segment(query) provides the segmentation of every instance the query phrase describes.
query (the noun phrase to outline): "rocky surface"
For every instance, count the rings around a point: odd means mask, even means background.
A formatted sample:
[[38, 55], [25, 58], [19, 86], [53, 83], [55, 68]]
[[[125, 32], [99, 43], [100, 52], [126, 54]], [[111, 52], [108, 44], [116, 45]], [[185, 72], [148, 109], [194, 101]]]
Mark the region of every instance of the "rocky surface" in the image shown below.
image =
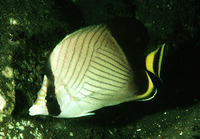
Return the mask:
[[[111, 1], [103, 0], [101, 2], [94, 0], [74, 0], [68, 1], [56, 0], [49, 2], [41, 0], [37, 0], [33, 1], [29, 0], [24, 1], [9, 0], [0, 2], [0, 85], [0, 138], [87, 138], [153, 138], [178, 138], [191, 138], [195, 139], [200, 138], [200, 95], [199, 78], [200, 80], [199, 68], [200, 64], [199, 60], [200, 44], [199, 36], [200, 28], [200, 4], [198, 0], [184, 1], [175, 0], [171, 2], [164, 0], [109, 0]], [[43, 71], [46, 60], [49, 54], [59, 41], [63, 39], [67, 34], [81, 27], [93, 24], [113, 17], [115, 16], [124, 16], [135, 17], [144, 23], [149, 32], [151, 39], [149, 45], [149, 49], [161, 44], [166, 43], [167, 49], [165, 61], [161, 75], [162, 78], [167, 87], [159, 91], [156, 97], [150, 101], [144, 102], [131, 102], [98, 110], [94, 116], [71, 119], [57, 119], [50, 117], [40, 116], [32, 117], [28, 115], [28, 110], [35, 100], [42, 81]], [[2, 100], [6, 101], [5, 106]]]

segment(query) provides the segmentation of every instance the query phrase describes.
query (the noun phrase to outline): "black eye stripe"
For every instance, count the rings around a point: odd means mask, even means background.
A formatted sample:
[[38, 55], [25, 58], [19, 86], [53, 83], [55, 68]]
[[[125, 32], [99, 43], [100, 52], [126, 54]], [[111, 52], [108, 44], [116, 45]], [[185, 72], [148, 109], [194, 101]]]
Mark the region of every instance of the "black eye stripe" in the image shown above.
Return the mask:
[[46, 98], [47, 102], [46, 104], [49, 114], [50, 115], [54, 116], [58, 116], [61, 112], [60, 107], [57, 100], [55, 92], [54, 79], [54, 78], [50, 65], [48, 60], [47, 64], [48, 66], [45, 72], [46, 72], [46, 75], [48, 79], [47, 86], [47, 94]]

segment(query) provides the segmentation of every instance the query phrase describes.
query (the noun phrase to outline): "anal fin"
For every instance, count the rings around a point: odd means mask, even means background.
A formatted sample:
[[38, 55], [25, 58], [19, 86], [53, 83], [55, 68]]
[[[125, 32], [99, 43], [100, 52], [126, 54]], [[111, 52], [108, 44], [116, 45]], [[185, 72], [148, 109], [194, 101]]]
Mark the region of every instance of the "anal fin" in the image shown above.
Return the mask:
[[156, 95], [157, 91], [157, 90], [154, 85], [150, 75], [149, 72], [148, 72], [144, 70], [142, 71], [135, 71], [134, 81], [136, 86], [137, 86], [138, 93], [136, 95], [138, 96], [134, 99], [136, 100], [141, 101], [146, 101], [151, 99]]
[[86, 116], [95, 115], [95, 113], [83, 113], [85, 114], [81, 114], [76, 117], [81, 117]]

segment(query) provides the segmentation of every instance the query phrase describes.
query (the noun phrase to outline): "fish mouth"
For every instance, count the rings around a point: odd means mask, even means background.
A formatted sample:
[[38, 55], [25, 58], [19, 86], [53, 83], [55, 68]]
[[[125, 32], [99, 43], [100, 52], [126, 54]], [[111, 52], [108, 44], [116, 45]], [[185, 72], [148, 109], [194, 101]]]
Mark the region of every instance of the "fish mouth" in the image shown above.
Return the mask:
[[45, 101], [36, 103], [31, 107], [30, 107], [29, 111], [29, 115], [33, 116], [36, 115], [48, 115], [48, 113], [49, 115], [48, 110], [46, 106], [46, 102]]

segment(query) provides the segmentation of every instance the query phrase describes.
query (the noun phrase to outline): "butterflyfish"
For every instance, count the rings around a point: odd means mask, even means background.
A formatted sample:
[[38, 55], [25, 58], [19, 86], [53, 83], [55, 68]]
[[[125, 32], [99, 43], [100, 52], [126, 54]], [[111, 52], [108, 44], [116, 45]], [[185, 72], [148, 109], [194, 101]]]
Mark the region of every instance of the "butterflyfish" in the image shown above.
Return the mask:
[[67, 118], [80, 117], [82, 116], [93, 115], [95, 110], [108, 106], [119, 104], [125, 102], [136, 100], [144, 101], [149, 100], [154, 97], [157, 91], [150, 74], [152, 74], [159, 78], [160, 78], [160, 74], [165, 44], [145, 56], [142, 50], [146, 49], [148, 38], [148, 34], [142, 23], [135, 19], [129, 19], [125, 18], [114, 20], [111, 22], [88, 26], [80, 29], [66, 36], [53, 50], [49, 57], [44, 73], [44, 77], [42, 87], [38, 93], [37, 100], [29, 110], [29, 114], [32, 116], [37, 115], [49, 115], [54, 117]]

